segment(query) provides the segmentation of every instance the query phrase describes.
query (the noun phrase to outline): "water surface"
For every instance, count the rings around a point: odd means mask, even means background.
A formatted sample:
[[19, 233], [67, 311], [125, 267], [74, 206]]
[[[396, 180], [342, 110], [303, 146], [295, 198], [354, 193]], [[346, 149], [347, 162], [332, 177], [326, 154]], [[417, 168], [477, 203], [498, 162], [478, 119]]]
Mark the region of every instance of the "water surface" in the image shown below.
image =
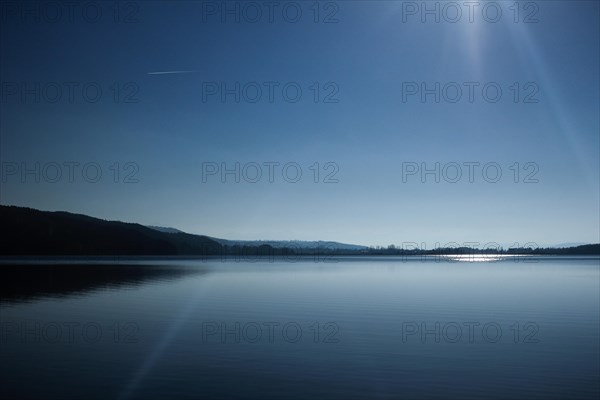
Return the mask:
[[0, 263], [1, 393], [4, 398], [121, 398], [125, 399], [176, 398], [439, 398], [598, 398], [600, 370], [600, 270], [598, 257], [547, 257], [489, 262], [452, 262], [436, 259], [388, 257], [347, 258], [325, 260], [226, 260], [160, 259], [34, 260], [18, 267], [8, 259]]

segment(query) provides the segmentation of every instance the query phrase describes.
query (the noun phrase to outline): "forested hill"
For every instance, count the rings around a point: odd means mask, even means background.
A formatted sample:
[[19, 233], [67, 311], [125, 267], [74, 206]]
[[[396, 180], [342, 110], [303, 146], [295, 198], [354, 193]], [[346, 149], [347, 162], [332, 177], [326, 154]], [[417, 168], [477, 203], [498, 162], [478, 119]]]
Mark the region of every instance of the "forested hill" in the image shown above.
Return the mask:
[[0, 206], [0, 222], [2, 231], [2, 240], [0, 240], [0, 255], [166, 255], [189, 254], [207, 254], [220, 252], [221, 245], [208, 237], [183, 233], [165, 233], [138, 224], [104, 220], [83, 215], [61, 212], [50, 212], [14, 206]]

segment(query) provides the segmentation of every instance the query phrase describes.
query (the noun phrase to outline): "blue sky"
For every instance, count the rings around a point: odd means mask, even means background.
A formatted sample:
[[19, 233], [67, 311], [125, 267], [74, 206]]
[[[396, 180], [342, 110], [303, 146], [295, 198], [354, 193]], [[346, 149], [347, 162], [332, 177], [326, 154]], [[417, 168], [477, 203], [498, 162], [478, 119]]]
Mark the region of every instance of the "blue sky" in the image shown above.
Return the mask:
[[[332, 240], [370, 245], [417, 243], [477, 242], [524, 243], [599, 242], [599, 3], [592, 1], [554, 1], [520, 2], [516, 23], [513, 2], [493, 2], [485, 16], [492, 21], [496, 7], [503, 11], [496, 23], [487, 21], [478, 7], [471, 24], [466, 7], [457, 23], [448, 22], [454, 11], [441, 2], [439, 24], [433, 15], [409, 14], [411, 2], [377, 1], [320, 2], [317, 24], [313, 2], [282, 2], [269, 23], [266, 7], [261, 22], [251, 23], [252, 14], [224, 15], [210, 13], [220, 2], [132, 2], [117, 15], [111, 2], [96, 3], [102, 14], [96, 21], [77, 7], [70, 20], [64, 8], [58, 18], [42, 3], [34, 3], [40, 19], [20, 6], [2, 9], [0, 48], [2, 92], [0, 113], [1, 203], [82, 213], [102, 218], [176, 227], [185, 231], [233, 239], [277, 239]], [[240, 166], [240, 183], [231, 175], [202, 175], [207, 165]], [[402, 176], [408, 164], [431, 169], [440, 164], [440, 183], [433, 174]], [[82, 177], [81, 166], [96, 162], [103, 175], [93, 184]], [[281, 174], [283, 164], [302, 168], [302, 177], [295, 184]], [[253, 162], [262, 166], [263, 178], [254, 184], [243, 176], [242, 169], [253, 176]], [[498, 183], [480, 170], [488, 162], [503, 172]], [[441, 170], [454, 174], [450, 162], [462, 166], [462, 178], [453, 184]], [[421, 84], [430, 89], [440, 84], [440, 102], [431, 93], [421, 100]], [[233, 90], [239, 82], [239, 100], [217, 88], [219, 84]], [[53, 183], [47, 176], [54, 176], [54, 162], [62, 166], [62, 177]], [[78, 162], [70, 183], [64, 162]], [[464, 163], [478, 163], [471, 183]], [[37, 161], [41, 171], [20, 177], [23, 166], [34, 170]], [[275, 162], [273, 182], [268, 182], [268, 163]], [[228, 2], [231, 10], [247, 8], [244, 3]], [[463, 89], [460, 100], [451, 103], [457, 86]], [[303, 10], [298, 22], [291, 22], [296, 9]], [[411, 96], [406, 90], [416, 83], [419, 92]], [[497, 102], [492, 102], [497, 86], [503, 91]], [[131, 171], [138, 183], [123, 182]], [[473, 101], [468, 100], [468, 84], [474, 86]], [[52, 102], [58, 84], [63, 97]], [[68, 97], [68, 86], [74, 87], [72, 102]], [[323, 182], [332, 171], [335, 182]], [[303, 96], [292, 102], [298, 87]], [[189, 71], [185, 73], [149, 74], [170, 71]], [[97, 87], [103, 92], [92, 103]], [[320, 172], [315, 184], [315, 161]], [[263, 90], [255, 103], [257, 86]], [[327, 15], [338, 22], [324, 23]], [[268, 84], [274, 88], [269, 102]]]

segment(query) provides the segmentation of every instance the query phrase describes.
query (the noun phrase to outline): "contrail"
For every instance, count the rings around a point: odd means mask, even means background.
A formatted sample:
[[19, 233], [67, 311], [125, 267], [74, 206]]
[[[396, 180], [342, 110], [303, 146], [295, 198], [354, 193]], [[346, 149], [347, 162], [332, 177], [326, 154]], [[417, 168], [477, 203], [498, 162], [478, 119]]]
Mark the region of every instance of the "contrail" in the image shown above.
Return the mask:
[[178, 74], [193, 73], [198, 71], [192, 70], [183, 70], [181, 71], [168, 71], [150, 72], [146, 73], [149, 75], [153, 75], [172, 74]]

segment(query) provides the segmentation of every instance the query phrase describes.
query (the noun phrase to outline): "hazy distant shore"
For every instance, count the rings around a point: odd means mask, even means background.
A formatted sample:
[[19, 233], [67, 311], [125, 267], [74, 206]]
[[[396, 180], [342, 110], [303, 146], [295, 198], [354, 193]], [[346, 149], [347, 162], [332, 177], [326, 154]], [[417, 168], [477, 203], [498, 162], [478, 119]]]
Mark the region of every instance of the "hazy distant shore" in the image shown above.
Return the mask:
[[503, 248], [498, 245], [487, 244], [482, 248], [464, 247], [447, 245], [431, 249], [419, 248], [415, 242], [401, 246], [370, 247], [323, 241], [304, 242], [284, 241], [257, 241], [249, 242], [231, 241], [186, 233], [172, 229], [166, 231], [137, 224], [103, 220], [87, 216], [62, 212], [50, 212], [12, 206], [0, 206], [0, 218], [6, 238], [0, 242], [0, 257], [50, 257], [73, 256], [78, 257], [123, 256], [160, 257], [165, 256], [216, 257], [246, 260], [259, 257], [289, 259], [298, 257], [367, 256], [460, 256], [478, 255], [492, 258], [503, 256], [551, 256], [600, 255], [600, 244], [588, 244], [564, 248], [536, 247], [532, 242], [521, 247]]

